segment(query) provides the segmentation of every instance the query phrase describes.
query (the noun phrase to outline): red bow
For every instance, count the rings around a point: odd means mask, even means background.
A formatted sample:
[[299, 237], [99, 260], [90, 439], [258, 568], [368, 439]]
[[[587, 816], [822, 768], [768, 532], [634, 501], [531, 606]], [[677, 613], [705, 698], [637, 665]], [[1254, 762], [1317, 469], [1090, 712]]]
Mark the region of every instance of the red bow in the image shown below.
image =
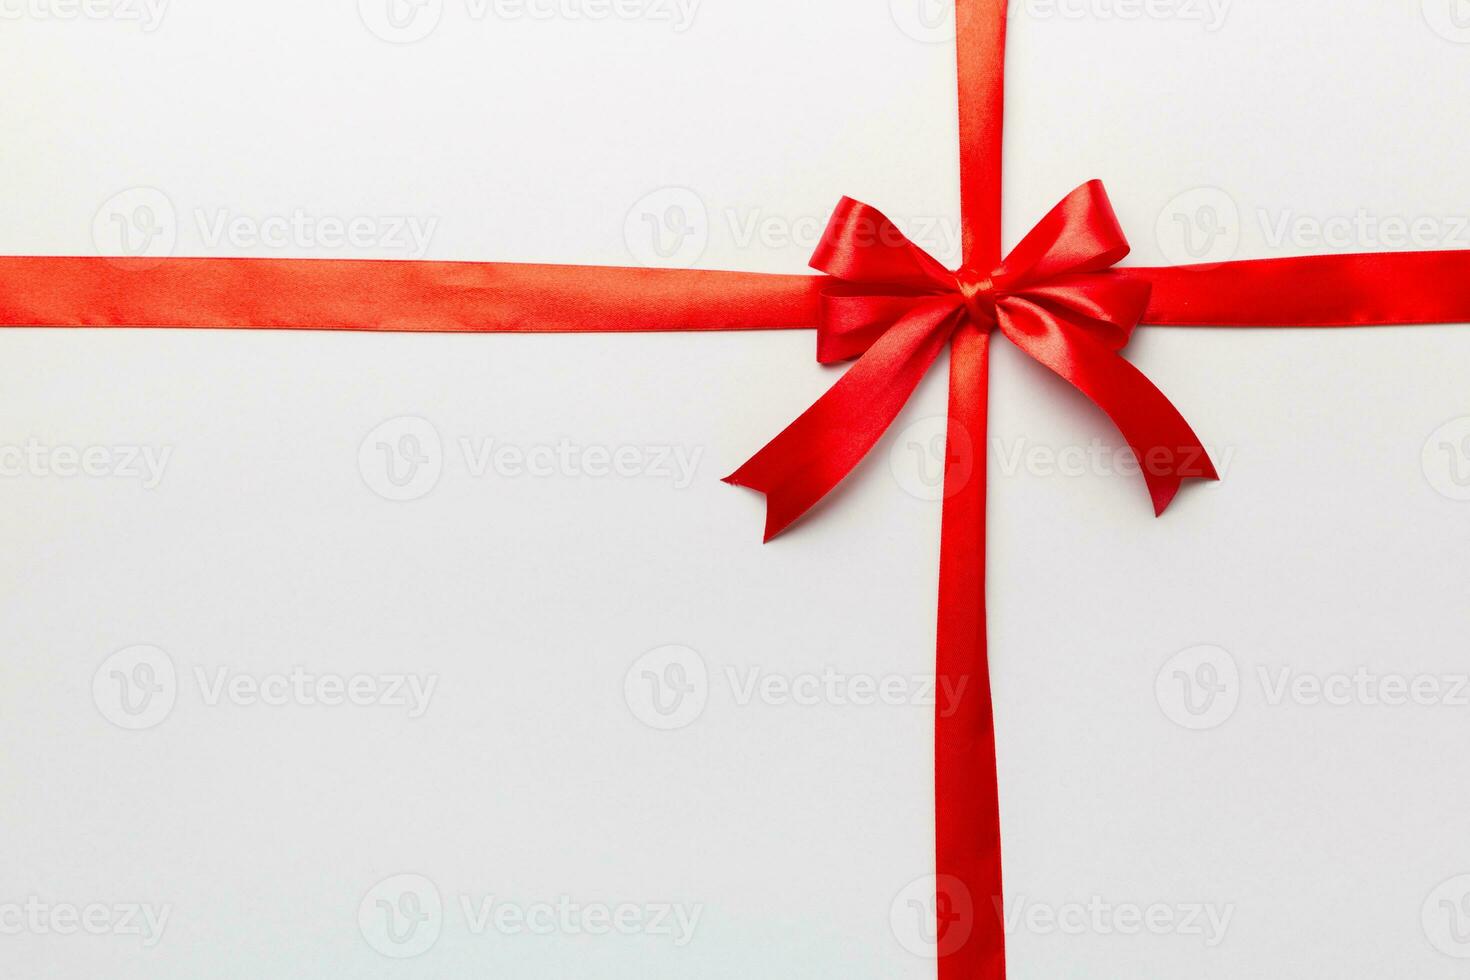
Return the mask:
[[1093, 180], [1077, 188], [1048, 213], [997, 268], [986, 273], [965, 267], [953, 273], [909, 240], [879, 211], [845, 197], [839, 204], [810, 265], [843, 283], [823, 293], [818, 324], [818, 359], [822, 364], [857, 358], [857, 363], [812, 407], [725, 481], [761, 491], [767, 496], [766, 541], [782, 532], [844, 479], [884, 433], [943, 348], [960, 328], [998, 329], [1027, 354], [1075, 386], [1112, 418], [1136, 456], [1158, 513], [1162, 513], [1186, 478], [1217, 479], [1216, 471], [1192, 429], [1163, 394], [1120, 354], [1148, 306], [1150, 285], [1107, 271], [1130, 252], [1101, 182]]

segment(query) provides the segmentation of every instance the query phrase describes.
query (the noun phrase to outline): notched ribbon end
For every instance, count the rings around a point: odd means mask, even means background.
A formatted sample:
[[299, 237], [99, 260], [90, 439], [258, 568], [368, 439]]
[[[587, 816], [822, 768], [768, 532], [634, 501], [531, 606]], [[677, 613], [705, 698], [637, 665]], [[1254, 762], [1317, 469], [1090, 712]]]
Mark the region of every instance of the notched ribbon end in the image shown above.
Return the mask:
[[1187, 459], [1171, 472], [1155, 474], [1146, 470], [1148, 488], [1153, 504], [1156, 518], [1161, 518], [1187, 481], [1216, 482], [1221, 478], [1207, 452], [1201, 447], [1190, 447], [1184, 451]]
[[775, 500], [769, 490], [756, 484], [753, 477], [744, 475], [745, 467], [721, 479], [723, 483], [755, 491], [765, 497], [766, 509], [766, 519], [762, 543], [767, 544], [784, 532], [801, 515], [792, 515], [783, 518], [778, 512]]

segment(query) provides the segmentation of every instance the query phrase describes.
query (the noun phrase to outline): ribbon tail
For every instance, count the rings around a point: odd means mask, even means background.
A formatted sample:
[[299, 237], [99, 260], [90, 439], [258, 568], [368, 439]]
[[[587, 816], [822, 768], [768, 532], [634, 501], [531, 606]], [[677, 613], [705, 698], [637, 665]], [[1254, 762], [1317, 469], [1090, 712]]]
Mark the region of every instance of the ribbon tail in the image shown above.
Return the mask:
[[959, 303], [952, 297], [920, 300], [816, 403], [724, 482], [757, 490], [767, 496], [766, 542], [780, 534], [839, 484], [870, 450], [894, 420], [959, 323]]
[[1167, 397], [1139, 370], [1092, 333], [1086, 325], [1076, 324], [1033, 302], [1014, 297], [997, 305], [999, 329], [1027, 354], [1076, 387], [1110, 417], [1132, 449], [1148, 487], [1156, 514], [1161, 516], [1187, 479], [1218, 480], [1217, 470], [1194, 431]]

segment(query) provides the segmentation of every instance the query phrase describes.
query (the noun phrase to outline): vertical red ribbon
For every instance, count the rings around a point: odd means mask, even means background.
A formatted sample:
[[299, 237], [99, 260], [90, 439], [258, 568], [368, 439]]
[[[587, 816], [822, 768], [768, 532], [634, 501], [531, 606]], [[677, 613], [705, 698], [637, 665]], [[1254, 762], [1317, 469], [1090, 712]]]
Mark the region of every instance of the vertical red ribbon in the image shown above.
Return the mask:
[[[1002, 895], [1002, 879], [996, 749], [985, 618], [985, 573], [989, 333], [969, 325], [956, 333], [951, 350], [949, 429], [941, 542], [936, 669], [942, 684], [957, 685], [968, 678], [967, 695], [951, 715], [935, 714], [935, 799], [939, 980], [1001, 980], [1005, 975], [1005, 941], [1002, 919], [996, 912]], [[1006, 0], [956, 0], [959, 101], [961, 203], [965, 267], [993, 268], [1001, 257], [1001, 188]]]

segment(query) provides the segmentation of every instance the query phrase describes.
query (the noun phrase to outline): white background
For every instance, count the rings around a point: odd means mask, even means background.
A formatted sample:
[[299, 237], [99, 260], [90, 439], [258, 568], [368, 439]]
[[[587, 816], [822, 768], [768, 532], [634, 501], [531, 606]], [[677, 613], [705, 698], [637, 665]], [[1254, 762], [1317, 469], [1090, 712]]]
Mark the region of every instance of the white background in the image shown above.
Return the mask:
[[[932, 670], [939, 504], [922, 498], [945, 387], [938, 367], [875, 455], [812, 521], [763, 548], [759, 497], [718, 483], [831, 383], [807, 332], [668, 336], [388, 336], [291, 333], [7, 330], [0, 334], [0, 447], [42, 448], [0, 480], [4, 643], [0, 677], [0, 973], [29, 977], [924, 978], [934, 971], [889, 924], [895, 898], [932, 867], [932, 708], [740, 702], [726, 671], [911, 677]], [[1047, 454], [1119, 444], [1097, 411], [1004, 345], [993, 368], [990, 617], [998, 714], [1014, 978], [1461, 977], [1470, 948], [1465, 742], [1470, 704], [1271, 703], [1279, 676], [1432, 678], [1450, 692], [1469, 669], [1470, 330], [1439, 327], [1320, 332], [1144, 329], [1129, 350], [1217, 452], [1225, 483], [1189, 491], [1157, 522], [1139, 479], [1098, 464], [1055, 474]], [[434, 229], [423, 257], [803, 271], [812, 233], [844, 192], [883, 208], [949, 261], [957, 214], [952, 40], [908, 0], [703, 0], [686, 24], [650, 0], [609, 18], [444, 0], [435, 28], [416, 43], [389, 44], [373, 3], [173, 0], [156, 23], [124, 0], [77, 18], [63, 0], [0, 0], [0, 252], [115, 255], [120, 217], [172, 255], [411, 256], [389, 231], [400, 217]], [[1142, 263], [1398, 247], [1393, 222], [1417, 220], [1429, 247], [1469, 247], [1470, 11], [1445, 0], [1162, 2], [1135, 18], [1125, 0], [1036, 1], [1013, 16], [1006, 183], [1008, 242], [1082, 179], [1103, 177]], [[266, 676], [299, 667], [324, 676], [435, 674], [438, 687], [422, 718], [396, 706], [209, 704], [196, 672]], [[460, 902], [700, 905], [694, 937], [475, 932]], [[639, 447], [699, 454], [693, 477], [472, 474], [460, 441], [520, 447]], [[624, 681], [646, 653], [673, 643], [693, 649], [710, 674], [703, 713], [676, 732], [645, 725]], [[370, 928], [379, 881], [421, 875], [444, 902], [435, 945], [412, 960], [382, 956]], [[426, 419], [440, 440], [438, 485], [415, 501], [387, 501], [369, 433], [402, 416]], [[119, 727], [110, 656], [141, 644], [166, 652], [179, 684], [173, 710], [140, 732]], [[51, 907], [142, 903], [170, 909], [163, 937], [69, 935], [6, 916], [33, 898]], [[1106, 916], [1066, 935], [1044, 918], [1087, 903], [1229, 910], [1223, 942], [1179, 928], [1126, 935]], [[170, 453], [162, 479], [56, 475], [54, 463], [92, 446]], [[295, 214], [366, 228], [355, 248], [296, 231], [264, 244], [249, 234]], [[654, 248], [645, 222], [682, 216], [695, 233]], [[1313, 227], [1348, 231], [1324, 246]]]

